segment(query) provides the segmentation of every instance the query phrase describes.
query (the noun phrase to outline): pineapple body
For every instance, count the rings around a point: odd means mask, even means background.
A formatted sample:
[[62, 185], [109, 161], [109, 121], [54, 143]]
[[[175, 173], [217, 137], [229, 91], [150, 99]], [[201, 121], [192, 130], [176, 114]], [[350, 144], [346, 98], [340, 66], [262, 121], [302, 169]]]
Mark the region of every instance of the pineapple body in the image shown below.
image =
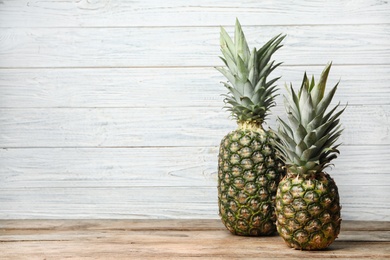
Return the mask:
[[283, 172], [281, 161], [276, 157], [274, 145], [274, 136], [269, 132], [264, 130], [260, 127], [249, 128], [241, 126], [236, 130], [231, 132], [224, 137], [221, 142], [219, 154], [218, 169], [218, 191], [219, 213], [223, 223], [232, 234], [239, 235], [249, 236], [272, 235], [276, 230], [275, 222], [276, 218], [274, 208], [275, 197], [279, 181]]
[[276, 145], [287, 168], [287, 175], [279, 184], [277, 193], [276, 202], [277, 228], [278, 232], [288, 245], [294, 248], [304, 250], [317, 250], [326, 248], [335, 240], [340, 231], [340, 208], [338, 189], [333, 179], [324, 171], [339, 154], [337, 141], [343, 130], [340, 124], [340, 116], [344, 110], [337, 111], [338, 105], [328, 110], [328, 108], [337, 89], [337, 84], [325, 95], [327, 77], [331, 67], [331, 62], [324, 69], [317, 84], [313, 77], [310, 82], [305, 72], [301, 87], [298, 94], [290, 87], [289, 96], [284, 98], [288, 122], [279, 118], [280, 126], [277, 134], [279, 141]]
[[337, 237], [340, 231], [340, 226], [341, 220], [340, 215], [341, 207], [339, 201], [338, 189], [335, 182], [327, 173], [322, 172], [316, 175], [303, 177], [299, 175], [290, 173], [279, 183], [276, 199], [277, 231], [280, 235], [290, 247], [302, 250], [319, 250], [328, 247]]
[[278, 35], [274, 37], [258, 49], [254, 48], [250, 50], [240, 24], [237, 19], [233, 39], [221, 26], [220, 43], [222, 55], [221, 59], [226, 67], [216, 67], [228, 80], [223, 83], [228, 91], [224, 98], [225, 108], [231, 113], [231, 117], [237, 121], [239, 128], [225, 136], [221, 143], [220, 148], [218, 166], [218, 190], [219, 212], [223, 223], [230, 232], [237, 235], [270, 235], [276, 231], [275, 222], [274, 201], [278, 183], [280, 179], [281, 163], [276, 158], [274, 136], [263, 129], [262, 125], [269, 114], [271, 108], [275, 106], [275, 99], [277, 88], [276, 82], [279, 78], [269, 78], [271, 73], [281, 64], [270, 59], [273, 53], [282, 47], [281, 43], [285, 36]]

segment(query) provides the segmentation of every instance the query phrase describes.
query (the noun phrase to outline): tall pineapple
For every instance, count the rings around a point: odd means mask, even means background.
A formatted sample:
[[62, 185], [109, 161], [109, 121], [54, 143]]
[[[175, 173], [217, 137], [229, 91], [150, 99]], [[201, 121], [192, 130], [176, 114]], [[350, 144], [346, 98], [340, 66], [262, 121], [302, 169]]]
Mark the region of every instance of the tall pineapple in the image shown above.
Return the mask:
[[281, 63], [270, 62], [271, 55], [280, 48], [284, 36], [276, 36], [258, 50], [254, 49], [250, 51], [240, 24], [236, 20], [234, 42], [223, 28], [221, 28], [220, 40], [223, 57], [221, 57], [227, 68], [221, 67], [217, 68], [228, 80], [224, 85], [228, 91], [225, 100], [226, 107], [238, 124], [238, 128], [225, 136], [222, 140], [220, 145], [218, 165], [218, 192], [219, 212], [223, 223], [230, 232], [237, 235], [257, 236], [262, 235], [269, 235], [276, 232], [274, 203], [277, 187], [283, 171], [281, 161], [277, 159], [275, 146], [274, 135], [261, 127], [271, 107], [275, 105], [274, 100], [276, 88], [275, 82], [280, 78], [268, 79], [269, 74]]
[[338, 236], [341, 222], [340, 213], [341, 207], [339, 201], [338, 189], [333, 179], [323, 170], [330, 165], [331, 160], [336, 158], [338, 153], [336, 142], [342, 131], [339, 118], [345, 108], [336, 112], [339, 104], [328, 111], [328, 107], [337, 89], [337, 83], [325, 96], [326, 81], [332, 64], [327, 64], [319, 80], [316, 84], [313, 76], [310, 82], [305, 73], [298, 95], [290, 85], [289, 98], [285, 97], [285, 105], [288, 117], [288, 121], [279, 120], [280, 124], [277, 134], [281, 141], [279, 148], [287, 169], [287, 174], [279, 184], [276, 199], [277, 229], [280, 235], [290, 247], [303, 250], [315, 250], [327, 248]]

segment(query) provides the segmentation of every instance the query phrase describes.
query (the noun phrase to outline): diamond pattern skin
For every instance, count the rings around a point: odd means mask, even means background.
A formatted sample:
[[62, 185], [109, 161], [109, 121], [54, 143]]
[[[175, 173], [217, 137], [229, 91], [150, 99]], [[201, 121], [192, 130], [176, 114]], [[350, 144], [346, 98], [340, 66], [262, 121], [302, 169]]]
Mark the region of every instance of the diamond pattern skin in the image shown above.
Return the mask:
[[221, 142], [219, 154], [218, 169], [218, 190], [219, 212], [223, 223], [230, 232], [236, 235], [252, 236], [269, 235], [275, 233], [276, 229], [275, 225], [276, 217], [274, 210], [274, 203], [278, 184], [284, 172], [283, 165], [276, 155], [276, 151], [273, 145], [274, 141], [274, 136], [260, 128], [256, 131], [241, 129], [239, 128], [225, 136]]

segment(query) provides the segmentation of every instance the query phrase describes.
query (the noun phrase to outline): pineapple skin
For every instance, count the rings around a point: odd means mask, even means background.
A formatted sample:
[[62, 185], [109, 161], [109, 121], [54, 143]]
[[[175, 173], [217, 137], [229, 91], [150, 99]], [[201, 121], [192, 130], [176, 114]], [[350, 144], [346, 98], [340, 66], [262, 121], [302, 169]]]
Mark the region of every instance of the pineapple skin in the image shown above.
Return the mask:
[[238, 129], [227, 134], [222, 140], [220, 145], [218, 165], [218, 194], [219, 214], [224, 225], [232, 234], [246, 236], [256, 236], [271, 235], [276, 232], [275, 198], [278, 185], [284, 172], [283, 165], [276, 155], [276, 151], [274, 147], [275, 139], [275, 135], [271, 132], [264, 130], [260, 127], [256, 129], [247, 129], [239, 127]]
[[276, 197], [277, 230], [280, 235], [289, 246], [296, 249], [305, 250], [319, 250], [324, 249], [334, 242], [340, 231], [341, 220], [340, 215], [341, 209], [338, 189], [334, 180], [326, 173], [322, 172], [317, 175], [304, 177], [294, 174], [288, 172], [287, 176], [283, 178], [279, 184]]

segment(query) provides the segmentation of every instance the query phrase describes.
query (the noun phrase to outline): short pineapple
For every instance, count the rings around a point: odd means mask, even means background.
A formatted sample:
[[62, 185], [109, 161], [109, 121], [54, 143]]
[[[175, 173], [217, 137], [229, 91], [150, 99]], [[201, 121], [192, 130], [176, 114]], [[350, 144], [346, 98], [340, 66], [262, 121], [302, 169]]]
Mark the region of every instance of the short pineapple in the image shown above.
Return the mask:
[[340, 215], [340, 207], [338, 189], [334, 181], [323, 169], [330, 165], [331, 160], [336, 158], [338, 153], [336, 142], [342, 131], [339, 121], [339, 117], [345, 109], [337, 111], [338, 104], [328, 112], [327, 109], [337, 89], [337, 85], [325, 95], [326, 81], [332, 64], [328, 64], [322, 73], [317, 85], [313, 77], [310, 82], [305, 73], [302, 85], [297, 96], [291, 85], [289, 98], [285, 98], [285, 105], [289, 121], [279, 119], [280, 127], [277, 134], [281, 141], [279, 147], [287, 169], [287, 174], [279, 184], [276, 199], [277, 230], [281, 236], [290, 247], [303, 250], [316, 250], [326, 248], [335, 240], [339, 233], [341, 220]]
[[274, 100], [276, 88], [275, 82], [280, 78], [266, 79], [271, 72], [280, 65], [270, 61], [271, 55], [282, 46], [280, 44], [284, 37], [279, 35], [270, 40], [259, 50], [254, 49], [250, 52], [240, 24], [237, 19], [235, 27], [235, 37], [234, 42], [223, 28], [221, 28], [221, 43], [222, 59], [228, 68], [217, 68], [229, 81], [223, 85], [229, 90], [225, 100], [226, 106], [238, 124], [238, 129], [227, 134], [221, 142], [219, 154], [218, 169], [218, 192], [219, 212], [223, 223], [230, 232], [237, 235], [257, 236], [262, 235], [269, 235], [276, 232], [274, 202], [277, 188], [283, 170], [281, 161], [277, 159], [275, 146], [274, 135], [261, 127], [271, 107], [275, 105]]

